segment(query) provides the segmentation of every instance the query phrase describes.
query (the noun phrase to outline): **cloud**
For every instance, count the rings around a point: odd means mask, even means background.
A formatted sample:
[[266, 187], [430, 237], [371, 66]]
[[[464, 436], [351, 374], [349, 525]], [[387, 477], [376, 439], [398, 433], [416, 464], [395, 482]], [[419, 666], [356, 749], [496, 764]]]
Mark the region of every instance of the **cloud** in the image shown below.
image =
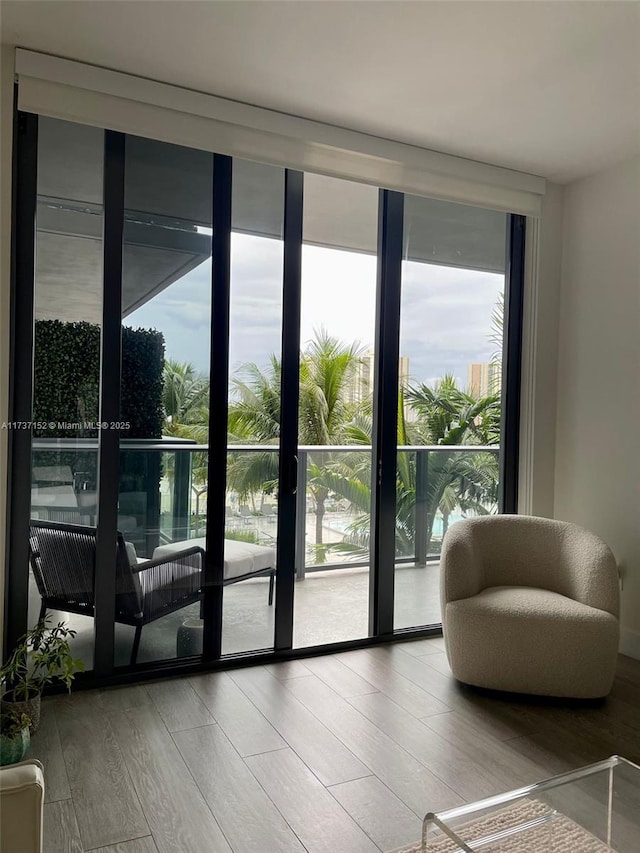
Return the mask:
[[441, 377], [446, 373], [452, 373], [462, 386], [466, 385], [468, 364], [489, 361], [496, 347], [489, 339], [492, 331], [492, 316], [500, 293], [504, 286], [504, 279], [501, 275], [414, 263], [405, 263], [403, 270], [401, 317], [401, 352], [409, 356], [411, 377], [415, 381], [425, 381], [424, 377]]
[[[489, 361], [496, 347], [490, 342], [491, 318], [505, 279], [500, 275], [404, 261], [402, 275], [401, 328], [400, 352], [409, 357], [412, 382], [428, 382], [451, 372], [466, 386], [468, 364]], [[350, 344], [356, 341], [370, 349], [375, 339], [376, 259], [371, 256], [313, 246], [303, 246], [302, 275], [301, 342], [305, 343], [321, 325], [331, 334]], [[281, 355], [283, 241], [233, 233], [231, 247], [230, 364], [232, 371], [246, 361], [266, 365], [270, 354]], [[209, 374], [210, 285], [211, 261], [207, 260], [126, 319], [126, 324], [159, 328], [165, 335], [167, 356], [192, 361], [198, 370]]]

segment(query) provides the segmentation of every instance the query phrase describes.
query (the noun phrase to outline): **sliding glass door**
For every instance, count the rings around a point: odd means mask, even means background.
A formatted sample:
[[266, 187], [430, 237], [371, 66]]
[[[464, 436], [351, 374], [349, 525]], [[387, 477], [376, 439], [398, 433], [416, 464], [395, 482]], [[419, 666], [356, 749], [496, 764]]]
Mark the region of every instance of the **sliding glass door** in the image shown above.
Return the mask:
[[[131, 587], [138, 581], [143, 614], [136, 664], [176, 658], [185, 648], [176, 642], [181, 625], [200, 618], [199, 583], [193, 591], [177, 582], [171, 584], [167, 574], [181, 571], [179, 562], [144, 569], [146, 561], [167, 557], [192, 545], [203, 547], [206, 523], [211, 307], [211, 259], [213, 158], [209, 153], [127, 135], [124, 145], [124, 243], [122, 265], [120, 424], [117, 530], [124, 542], [130, 566], [141, 567]], [[129, 664], [137, 626], [124, 608], [115, 627], [115, 665]]]
[[52, 624], [63, 620], [76, 634], [72, 644], [73, 655], [82, 659], [87, 669], [94, 667], [94, 589], [91, 563], [75, 559], [79, 542], [73, 536], [74, 527], [96, 525], [100, 508], [97, 487], [99, 460], [99, 431], [103, 297], [103, 159], [104, 135], [101, 130], [43, 117], [38, 124], [37, 204], [35, 244], [34, 333], [32, 418], [34, 422], [29, 478], [31, 482], [28, 627], [33, 628], [45, 611]]
[[304, 205], [301, 296], [301, 343], [299, 387], [298, 484], [294, 647], [299, 648], [368, 637], [368, 597], [369, 583], [372, 450], [371, 446], [375, 316], [378, 195], [377, 188], [307, 173], [304, 184]]
[[16, 287], [16, 313], [33, 346], [14, 340], [15, 380], [26, 383], [34, 429], [12, 444], [12, 488], [17, 508], [12, 543], [10, 640], [47, 611], [78, 631], [73, 645], [95, 675], [111, 677], [114, 669], [184, 666], [354, 642], [438, 624], [438, 554], [447, 527], [467, 515], [514, 510], [524, 220], [520, 217], [401, 193], [98, 129], [30, 116], [19, 144], [21, 179], [18, 188]]
[[227, 581], [223, 591], [222, 654], [231, 654], [272, 649], [274, 644], [276, 600], [278, 491], [281, 397], [283, 270], [284, 185], [285, 173], [281, 168], [234, 159], [232, 176], [230, 266], [228, 422], [228, 449], [226, 463], [224, 570]]
[[440, 623], [439, 572], [438, 558], [446, 529], [461, 518], [498, 511], [499, 462], [502, 397], [503, 350], [507, 214], [414, 196], [405, 196], [398, 378], [399, 402], [398, 406], [395, 594], [394, 629], [400, 629]]

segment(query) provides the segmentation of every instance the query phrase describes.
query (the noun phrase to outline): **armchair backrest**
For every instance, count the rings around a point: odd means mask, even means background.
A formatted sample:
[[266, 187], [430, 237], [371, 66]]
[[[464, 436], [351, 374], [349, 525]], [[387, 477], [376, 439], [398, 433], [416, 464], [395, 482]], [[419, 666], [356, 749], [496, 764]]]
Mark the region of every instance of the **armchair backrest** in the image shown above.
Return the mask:
[[[70, 606], [80, 607], [89, 609], [94, 607], [94, 585], [96, 558], [96, 528], [41, 520], [30, 520], [30, 561], [39, 592], [43, 599], [55, 599], [68, 602]], [[123, 536], [118, 533], [115, 557], [116, 587], [116, 608], [118, 613], [130, 617], [136, 616], [142, 611], [140, 584], [128, 561]]]
[[[528, 516], [508, 515], [498, 515], [469, 519], [457, 523], [449, 530], [452, 536], [450, 546], [456, 545], [458, 551], [463, 544], [473, 556], [472, 576], [460, 584], [453, 580], [450, 591], [459, 590], [464, 594], [452, 595], [449, 600], [476, 593], [485, 588], [499, 586], [522, 586], [546, 589], [618, 615], [619, 603], [617, 566], [614, 556], [604, 542], [594, 534], [574, 524], [556, 520]], [[447, 561], [446, 550], [443, 546], [445, 566]]]

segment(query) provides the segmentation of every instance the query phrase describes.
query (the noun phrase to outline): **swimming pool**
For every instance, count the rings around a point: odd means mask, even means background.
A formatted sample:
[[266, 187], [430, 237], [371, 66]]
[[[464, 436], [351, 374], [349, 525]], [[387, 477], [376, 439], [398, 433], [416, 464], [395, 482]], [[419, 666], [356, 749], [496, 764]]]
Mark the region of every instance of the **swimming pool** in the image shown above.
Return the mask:
[[[325, 514], [325, 526], [334, 531], [342, 533], [347, 533], [356, 516], [338, 519], [336, 518], [329, 518]], [[433, 525], [432, 536], [437, 538], [443, 536], [443, 519], [441, 515], [436, 515]], [[450, 527], [456, 522], [461, 520], [466, 517], [472, 517], [454, 513], [449, 516], [448, 527]]]

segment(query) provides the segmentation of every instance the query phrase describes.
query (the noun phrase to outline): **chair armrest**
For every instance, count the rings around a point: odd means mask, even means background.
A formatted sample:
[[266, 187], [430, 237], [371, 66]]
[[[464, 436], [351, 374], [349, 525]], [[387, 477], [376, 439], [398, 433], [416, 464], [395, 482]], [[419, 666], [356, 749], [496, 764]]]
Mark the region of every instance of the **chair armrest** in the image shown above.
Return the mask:
[[167, 564], [181, 562], [184, 558], [198, 554], [202, 556], [203, 563], [204, 563], [205, 551], [201, 547], [193, 546], [193, 547], [158, 558], [143, 561], [131, 566], [133, 572], [138, 573], [143, 572], [156, 567], [163, 566]]
[[204, 583], [204, 550], [199, 547], [193, 547], [161, 558], [131, 567], [133, 574], [139, 580], [143, 619], [145, 623], [174, 610], [200, 599]]
[[31, 760], [0, 768], [0, 808], [2, 827], [0, 834], [0, 853], [39, 853], [42, 849], [42, 835], [44, 791], [44, 778], [42, 764], [35, 760]]
[[569, 578], [571, 597], [584, 604], [610, 613], [618, 618], [620, 605], [619, 574], [616, 560], [610, 548], [596, 535], [574, 524], [566, 524], [561, 543], [561, 553]]
[[453, 525], [447, 532], [443, 541], [440, 561], [441, 573], [441, 587], [440, 592], [443, 616], [446, 603], [470, 597], [477, 594], [482, 590], [484, 583], [482, 564], [478, 553], [475, 548], [470, 527], [464, 520]]

